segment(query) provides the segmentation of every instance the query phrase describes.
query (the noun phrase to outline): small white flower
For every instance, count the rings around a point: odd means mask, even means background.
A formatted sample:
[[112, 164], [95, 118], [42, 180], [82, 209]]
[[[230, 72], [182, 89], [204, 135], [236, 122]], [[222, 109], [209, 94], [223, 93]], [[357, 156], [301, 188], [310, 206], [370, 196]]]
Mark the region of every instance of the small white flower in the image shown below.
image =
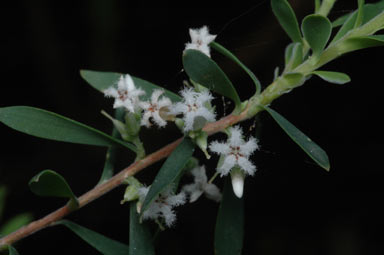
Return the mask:
[[[170, 188], [160, 194], [149, 206], [146, 211], [143, 212], [143, 219], [149, 219], [156, 220], [159, 218], [163, 218], [167, 226], [170, 227], [173, 225], [176, 220], [176, 214], [172, 209], [177, 206], [182, 205], [186, 202], [185, 194], [182, 192], [176, 195], [174, 195]], [[144, 202], [146, 196], [149, 190], [149, 187], [143, 187], [138, 190], [140, 203]]]
[[202, 167], [197, 167], [192, 170], [191, 173], [194, 177], [194, 183], [190, 184], [184, 186], [182, 190], [190, 196], [190, 203], [195, 202], [204, 192], [206, 196], [206, 197], [215, 201], [218, 202], [220, 201], [222, 196], [220, 192], [220, 191], [216, 185], [207, 182], [206, 170], [204, 166], [200, 166]]
[[198, 50], [210, 57], [210, 50], [209, 45], [216, 37], [216, 35], [213, 35], [209, 34], [208, 27], [206, 26], [201, 27], [203, 28], [197, 29], [189, 29], [189, 33], [191, 38], [191, 42], [190, 43], [186, 43], [185, 48], [185, 50], [189, 49], [193, 49]]
[[173, 107], [172, 111], [175, 115], [181, 113], [185, 116], [183, 117], [184, 125], [184, 131], [186, 132], [190, 131], [194, 129], [193, 127], [196, 117], [203, 117], [206, 121], [211, 122], [215, 121], [215, 115], [212, 111], [205, 107], [205, 105], [210, 103], [213, 98], [209, 91], [197, 92], [190, 88], [184, 88], [180, 93], [184, 101], [176, 103]]
[[160, 96], [164, 93], [164, 91], [159, 89], [155, 89], [152, 94], [151, 97], [151, 102], [139, 102], [139, 106], [144, 110], [143, 116], [141, 121], [141, 125], [146, 125], [144, 126], [149, 127], [152, 125], [150, 121], [150, 117], [159, 127], [164, 127], [167, 123], [165, 122], [167, 121], [162, 118], [162, 115], [167, 113], [166, 112], [170, 109], [169, 108], [172, 104], [171, 100], [168, 98], [163, 96], [159, 101]]
[[224, 158], [222, 164], [218, 167], [217, 171], [223, 176], [228, 174], [233, 167], [237, 166], [247, 174], [252, 175], [255, 173], [256, 169], [255, 165], [248, 160], [250, 156], [258, 147], [256, 139], [252, 137], [246, 142], [244, 140], [242, 136], [242, 130], [237, 126], [231, 128], [230, 131], [231, 134], [226, 143], [222, 143], [215, 141], [212, 142], [209, 147], [211, 151], [223, 156]]
[[145, 94], [143, 90], [135, 87], [134, 83], [130, 75], [122, 75], [119, 80], [117, 84], [117, 89], [113, 86], [103, 91], [106, 97], [111, 97], [115, 98], [113, 108], [125, 107], [129, 111], [133, 113], [138, 108], [139, 97]]

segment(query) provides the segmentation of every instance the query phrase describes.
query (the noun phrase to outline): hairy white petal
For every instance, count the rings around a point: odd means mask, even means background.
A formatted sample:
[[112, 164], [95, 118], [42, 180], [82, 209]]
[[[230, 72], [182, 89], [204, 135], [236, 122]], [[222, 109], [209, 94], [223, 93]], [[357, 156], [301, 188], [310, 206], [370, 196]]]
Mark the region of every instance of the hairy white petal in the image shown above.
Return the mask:
[[225, 143], [221, 143], [217, 141], [212, 141], [209, 146], [209, 149], [213, 152], [219, 154], [228, 154], [232, 151], [231, 150], [229, 145]]
[[180, 192], [179, 194], [167, 197], [165, 200], [165, 202], [171, 206], [177, 206], [185, 204], [186, 200], [186, 197], [184, 192]]
[[191, 172], [191, 173], [194, 177], [194, 181], [197, 183], [206, 183], [207, 181], [206, 171], [205, 166], [200, 166], [202, 167], [195, 167]]
[[206, 26], [201, 27], [203, 28], [197, 29], [189, 29], [189, 33], [191, 38], [191, 43], [187, 43], [185, 49], [194, 49], [202, 51], [202, 52], [210, 57], [210, 49], [208, 45], [216, 38], [216, 35], [213, 35], [209, 34], [208, 27]]
[[243, 138], [242, 137], [242, 131], [240, 127], [239, 126], [235, 126], [230, 129], [231, 136], [229, 138], [229, 143], [233, 146], [241, 146], [244, 142]]
[[141, 125], [145, 125], [148, 129], [151, 125], [151, 121], [150, 123], [149, 118], [153, 115], [148, 111], [144, 112], [144, 113], [141, 120]]
[[240, 153], [246, 156], [247, 157], [249, 157], [254, 151], [258, 149], [258, 146], [256, 138], [250, 137], [248, 141], [241, 146], [240, 147]]
[[192, 193], [191, 191], [190, 198], [189, 202], [192, 203], [196, 201], [203, 193], [203, 190], [199, 189], [195, 189]]
[[167, 226], [167, 227], [171, 227], [175, 222], [176, 220], [176, 216], [174, 212], [171, 208], [171, 207], [164, 206], [163, 208], [162, 206], [162, 210], [161, 212]]
[[218, 169], [217, 169], [221, 176], [223, 176], [227, 175], [230, 171], [236, 164], [236, 157], [233, 155], [230, 155], [226, 156], [221, 167]]
[[167, 122], [161, 118], [160, 114], [159, 116], [159, 111], [155, 111], [157, 112], [153, 112], [152, 115], [153, 120], [159, 127], [163, 127], [166, 126]]
[[247, 159], [243, 157], [240, 157], [237, 162], [238, 164], [247, 174], [252, 175], [254, 174], [256, 170], [256, 166], [251, 162]]
[[119, 97], [118, 91], [113, 87], [109, 87], [108, 89], [104, 90], [104, 95], [107, 97], [112, 97], [116, 98]]

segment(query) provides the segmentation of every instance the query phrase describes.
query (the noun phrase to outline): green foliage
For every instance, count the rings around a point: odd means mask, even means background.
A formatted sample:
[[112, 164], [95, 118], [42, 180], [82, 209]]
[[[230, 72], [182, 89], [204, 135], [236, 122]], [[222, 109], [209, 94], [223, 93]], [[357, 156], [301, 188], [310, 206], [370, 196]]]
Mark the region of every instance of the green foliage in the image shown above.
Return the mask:
[[100, 252], [105, 255], [129, 255], [129, 247], [126, 245], [117, 241], [111, 239], [103, 235], [89, 229], [81, 226], [73, 222], [66, 220], [61, 220], [55, 224], [60, 224], [65, 226], [75, 233], [77, 235], [86, 242]]
[[179, 176], [181, 172], [189, 161], [194, 151], [195, 146], [193, 142], [188, 138], [184, 138], [183, 140], [170, 155], [162, 166], [155, 178], [142, 205], [141, 214], [145, 211], [148, 207], [159, 195], [161, 193], [171, 186]]
[[344, 84], [350, 82], [350, 77], [346, 74], [338, 72], [324, 71], [315, 71], [311, 73], [314, 74], [326, 81], [336, 84]]
[[332, 26], [329, 20], [325, 17], [321, 15], [315, 14], [306, 16], [303, 20], [302, 25], [302, 29], [303, 35], [305, 39], [309, 45], [312, 51], [314, 57], [318, 57], [321, 53], [325, 47], [329, 39], [331, 34]]
[[12, 107], [8, 107], [0, 108], [0, 121], [6, 125], [18, 131], [37, 137], [59, 141], [90, 145], [105, 146], [118, 145], [126, 147], [133, 151], [137, 151], [133, 145], [123, 142], [108, 135], [98, 130], [55, 113], [40, 109], [26, 106], [14, 106]]
[[354, 25], [354, 29], [355, 28], [359, 27], [362, 23], [363, 22], [364, 8], [364, 0], [358, 0], [358, 7], [356, 20]]
[[278, 20], [280, 24], [291, 39], [294, 42], [301, 42], [303, 41], [300, 33], [299, 26], [297, 21], [296, 16], [292, 8], [286, 0], [271, 0], [272, 11]]
[[10, 255], [19, 255], [19, 254], [16, 249], [12, 246], [8, 246], [9, 254]]
[[302, 43], [291, 43], [286, 47], [285, 54], [285, 72], [289, 71], [295, 68], [303, 62], [303, 48]]
[[203, 53], [199, 51], [190, 49], [183, 52], [183, 63], [184, 69], [189, 77], [195, 82], [204, 86], [234, 101], [235, 105], [240, 108], [241, 103], [240, 99], [233, 85], [229, 79], [226, 75], [221, 69], [213, 60]]
[[[112, 177], [114, 172], [114, 166], [116, 159], [118, 148], [117, 146], [113, 145], [108, 148], [106, 155], [106, 157], [103, 169], [102, 174], [98, 183], [100, 184], [106, 181]], [[124, 119], [125, 112], [123, 108], [119, 108], [115, 110], [115, 119], [121, 121]], [[121, 137], [120, 133], [119, 132], [116, 127], [114, 127], [112, 132], [112, 136], [116, 139], [120, 139]]]
[[35, 176], [30, 180], [29, 184], [31, 191], [37, 195], [42, 196], [61, 197], [70, 199], [70, 204], [73, 210], [79, 206], [78, 201], [67, 182], [62, 176], [55, 172], [51, 170], [44, 170]]
[[15, 216], [14, 216], [3, 224], [0, 229], [0, 236], [4, 236], [9, 234], [22, 227], [26, 225], [34, 219], [30, 213], [22, 213]]
[[155, 253], [152, 241], [152, 237], [148, 226], [145, 222], [140, 224], [140, 219], [139, 215], [136, 210], [136, 203], [132, 202], [130, 205], [130, 216], [129, 239], [129, 253], [137, 255], [154, 255]]
[[[345, 15], [335, 20], [332, 24], [333, 27], [341, 26], [338, 32], [333, 39], [332, 42], [335, 42], [341, 38], [358, 25], [360, 26], [366, 24], [383, 11], [384, 7], [384, 1], [380, 1], [373, 4], [364, 4], [362, 8], [360, 5], [358, 10], [351, 13]], [[361, 5], [362, 0], [358, 3]]]
[[[124, 74], [113, 72], [105, 72], [86, 70], [81, 70], [80, 73], [81, 77], [91, 85], [92, 87], [101, 92], [112, 86], [116, 86], [119, 79]], [[181, 97], [174, 93], [159, 86], [142, 79], [132, 76], [131, 76], [134, 82], [135, 86], [140, 88], [144, 90], [147, 94], [142, 96], [143, 100], [149, 99], [154, 89], [160, 89], [164, 90], [164, 96], [165, 96], [171, 99], [171, 101], [176, 102], [181, 100]]]
[[214, 243], [215, 251], [215, 255], [240, 255], [242, 250], [243, 245], [244, 229], [244, 198], [238, 198], [233, 192], [232, 186], [229, 176], [226, 180], [224, 187], [222, 200], [220, 206], [216, 222]]
[[250, 77], [254, 83], [256, 87], [256, 94], [259, 94], [261, 91], [261, 86], [260, 82], [254, 73], [247, 67], [233, 54], [228, 50], [218, 43], [217, 42], [214, 42], [210, 43], [210, 45], [213, 49], [217, 50], [217, 51], [233, 61], [241, 67]]
[[329, 172], [330, 166], [328, 157], [325, 151], [322, 149], [315, 143], [303, 133], [287, 120], [278, 113], [267, 106], [262, 106], [272, 117], [294, 142], [298, 144], [303, 150], [306, 153], [320, 166]]
[[367, 48], [372, 47], [383, 46], [384, 44], [384, 35], [371, 35], [369, 36], [361, 36], [349, 38], [344, 41], [342, 45], [340, 53], [345, 53], [353, 51]]

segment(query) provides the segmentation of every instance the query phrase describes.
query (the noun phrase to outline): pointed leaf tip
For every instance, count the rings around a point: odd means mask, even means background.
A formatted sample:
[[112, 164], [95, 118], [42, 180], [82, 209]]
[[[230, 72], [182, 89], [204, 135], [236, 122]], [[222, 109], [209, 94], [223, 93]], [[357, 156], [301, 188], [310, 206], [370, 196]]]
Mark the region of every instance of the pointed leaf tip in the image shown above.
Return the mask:
[[286, 119], [278, 113], [272, 109], [266, 106], [260, 106], [265, 109], [278, 124], [288, 135], [292, 140], [302, 148], [304, 152], [308, 155], [321, 167], [327, 171], [330, 169], [330, 165], [328, 156], [325, 151], [321, 148], [302, 132]]

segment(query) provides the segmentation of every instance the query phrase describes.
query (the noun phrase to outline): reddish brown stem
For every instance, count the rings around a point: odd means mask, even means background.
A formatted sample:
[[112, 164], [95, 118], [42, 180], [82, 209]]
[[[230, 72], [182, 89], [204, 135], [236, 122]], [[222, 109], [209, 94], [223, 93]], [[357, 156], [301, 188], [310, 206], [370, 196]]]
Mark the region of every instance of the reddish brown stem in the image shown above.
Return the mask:
[[[136, 162], [124, 169], [107, 181], [95, 187], [86, 193], [79, 197], [79, 208], [84, 206], [120, 185], [127, 177], [135, 175], [136, 173], [157, 162], [169, 156], [181, 141], [182, 139], [180, 138], [157, 151]], [[9, 245], [42, 229], [53, 224], [57, 221], [68, 215], [71, 211], [68, 205], [66, 205], [42, 218], [31, 223], [0, 239], [0, 248]], [[207, 124], [203, 129], [210, 135], [220, 131], [227, 127], [236, 123], [246, 118], [246, 110], [240, 115], [230, 115], [223, 118], [216, 122]]]

